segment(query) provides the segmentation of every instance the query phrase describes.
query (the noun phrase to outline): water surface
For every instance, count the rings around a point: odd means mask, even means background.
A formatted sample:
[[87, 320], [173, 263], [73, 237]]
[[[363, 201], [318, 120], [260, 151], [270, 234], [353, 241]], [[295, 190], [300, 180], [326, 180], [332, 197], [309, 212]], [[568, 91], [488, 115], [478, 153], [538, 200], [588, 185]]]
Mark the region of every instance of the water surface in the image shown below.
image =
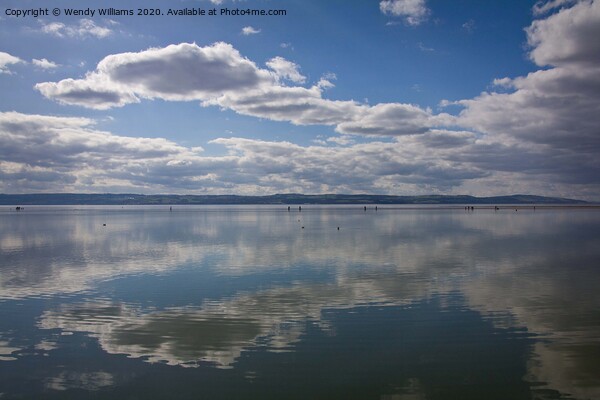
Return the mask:
[[455, 399], [600, 399], [600, 210], [594, 208], [467, 210], [461, 208], [380, 208], [305, 206], [301, 209], [273, 206], [200, 206], [98, 207], [28, 207], [21, 213], [4, 206], [0, 214], [0, 398], [142, 398]]

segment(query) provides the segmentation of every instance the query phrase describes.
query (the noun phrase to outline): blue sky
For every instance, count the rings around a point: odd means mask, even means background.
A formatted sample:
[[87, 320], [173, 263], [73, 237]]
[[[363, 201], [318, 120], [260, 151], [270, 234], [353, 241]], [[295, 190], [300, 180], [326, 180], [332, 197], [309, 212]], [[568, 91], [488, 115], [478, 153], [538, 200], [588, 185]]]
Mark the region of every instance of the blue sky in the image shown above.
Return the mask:
[[[133, 2], [113, 1], [81, 2], [3, 1], [0, 17], [0, 181], [0, 192], [103, 192], [235, 194], [304, 193], [469, 194], [481, 196], [522, 193], [600, 200], [600, 47], [593, 38], [600, 37], [600, 6], [598, 1], [453, 1], [413, 0], [354, 1], [198, 0]], [[285, 16], [166, 16], [168, 9], [230, 9], [285, 10]], [[165, 16], [99, 16], [98, 8], [124, 9], [158, 8]], [[15, 12], [41, 8], [50, 10], [49, 15], [16, 17]], [[95, 16], [65, 16], [67, 8], [95, 10]], [[55, 7], [61, 15], [51, 15]]]

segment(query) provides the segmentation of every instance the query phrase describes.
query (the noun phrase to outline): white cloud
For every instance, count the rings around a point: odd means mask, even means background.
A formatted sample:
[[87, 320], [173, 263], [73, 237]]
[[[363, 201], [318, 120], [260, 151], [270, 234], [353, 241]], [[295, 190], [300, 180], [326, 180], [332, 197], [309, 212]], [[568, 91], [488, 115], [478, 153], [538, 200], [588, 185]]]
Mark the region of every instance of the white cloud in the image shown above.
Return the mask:
[[429, 47], [425, 45], [421, 42], [419, 42], [418, 41], [417, 46], [422, 52], [433, 52], [436, 50], [433, 48]]
[[353, 144], [356, 142], [353, 140], [346, 136], [337, 136], [333, 137], [327, 138], [326, 142], [334, 143], [340, 145], [344, 146]]
[[333, 101], [322, 98], [322, 89], [316, 85], [310, 88], [298, 87], [290, 87], [275, 85], [270, 85], [262, 88], [246, 92], [232, 91], [204, 104], [218, 106], [231, 109], [241, 114], [270, 119], [277, 121], [288, 121], [298, 125], [318, 124], [323, 125], [336, 125], [344, 121], [353, 119], [357, 111], [364, 107], [353, 101]]
[[58, 68], [60, 66], [59, 65], [55, 63], [44, 58], [40, 59], [33, 59], [32, 62], [33, 65], [41, 69], [45, 69], [45, 70]]
[[[513, 81], [511, 78], [505, 77], [503, 78], [497, 78], [493, 80], [493, 84], [494, 86], [503, 87], [513, 87]], [[450, 105], [450, 103], [446, 103], [446, 105]]]
[[332, 81], [337, 79], [337, 78], [336, 74], [329, 72], [330, 73], [325, 73], [319, 80], [316, 85], [319, 89], [329, 89], [335, 87], [335, 84], [332, 83]]
[[262, 31], [259, 29], [255, 29], [255, 28], [251, 26], [247, 26], [243, 28], [241, 33], [244, 35], [249, 36], [247, 35], [252, 35], [260, 33]]
[[41, 31], [44, 33], [51, 34], [57, 36], [62, 37], [63, 35], [62, 31], [66, 28], [66, 25], [62, 23], [58, 22], [51, 22], [53, 23], [46, 24], [42, 23], [42, 26]]
[[87, 37], [104, 38], [113, 34], [113, 31], [109, 28], [97, 25], [95, 22], [89, 19], [81, 19], [77, 25], [69, 25], [59, 22], [54, 22], [47, 24], [42, 23], [41, 32], [49, 34], [59, 37], [69, 37], [82, 39]]
[[474, 32], [476, 28], [476, 24], [474, 20], [472, 19], [471, 19], [466, 22], [462, 24], [462, 28], [467, 32], [469, 33], [473, 33]]
[[39, 90], [42, 95], [55, 100], [62, 104], [69, 105], [77, 105], [100, 110], [107, 109], [117, 106], [122, 106], [127, 104], [139, 102], [139, 100], [133, 92], [119, 89], [118, 85], [114, 85], [105, 75], [97, 73], [88, 73], [85, 79], [66, 79], [56, 83], [48, 82], [35, 84], [35, 89]]
[[13, 56], [8, 53], [4, 52], [0, 52], [0, 74], [10, 74], [12, 73], [8, 67], [10, 65], [12, 65], [20, 63], [24, 63], [25, 62], [21, 59], [15, 56]]
[[[135, 185], [135, 178], [139, 173], [155, 165], [183, 164], [197, 158], [199, 148], [189, 149], [162, 138], [132, 138], [114, 135], [110, 133], [93, 129], [94, 121], [83, 118], [71, 118], [21, 114], [14, 112], [0, 113], [0, 175], [3, 181], [2, 190], [6, 192], [38, 189], [42, 190], [59, 185], [65, 188], [72, 188], [79, 184], [85, 186], [84, 181], [89, 181], [89, 188], [102, 181], [110, 181], [127, 180], [127, 185]], [[123, 171], [129, 171], [129, 178], [123, 177]]]
[[[460, 193], [475, 187], [480, 195], [516, 193], [525, 189], [541, 194], [573, 196], [577, 193], [598, 197], [597, 191], [583, 192], [577, 188], [598, 182], [598, 174], [591, 170], [583, 174], [581, 170], [597, 161], [564, 151], [550, 151], [544, 148], [532, 149], [518, 144], [500, 143], [467, 131], [430, 130], [420, 135], [400, 136], [395, 140], [358, 143], [347, 137], [331, 138], [316, 145], [302, 146], [285, 141], [281, 142], [234, 138], [218, 138], [209, 143], [226, 147], [228, 153], [223, 156], [206, 156], [201, 153], [202, 149], [184, 147], [166, 139], [134, 138], [120, 136], [94, 129], [94, 121], [88, 119], [29, 115], [11, 112], [0, 115], [0, 191], [9, 193], [54, 191], [119, 192], [242, 194], [269, 194], [293, 191], [311, 193], [333, 192], [344, 193], [383, 193], [406, 194]], [[554, 182], [554, 187], [548, 188], [547, 180]], [[383, 114], [387, 110], [375, 109]]]
[[[598, 127], [600, 123], [600, 48], [595, 39], [600, 21], [600, 2], [583, 1], [532, 23], [527, 32], [531, 58], [540, 66], [551, 66], [520, 77], [495, 79], [494, 84], [503, 90], [486, 92], [472, 99], [442, 102], [442, 106], [459, 105], [464, 108], [457, 117], [404, 103], [363, 104], [349, 100], [332, 100], [322, 97], [335, 76], [326, 74], [313, 86], [283, 86], [280, 81], [284, 79], [296, 84], [303, 78], [296, 64], [279, 57], [271, 59], [267, 64], [272, 70], [260, 68], [228, 44], [218, 43], [204, 47], [185, 43], [141, 52], [110, 55], [83, 79], [41, 83], [36, 86], [45, 96], [63, 103], [96, 108], [108, 108], [152, 98], [174, 101], [199, 101], [204, 106], [216, 106], [245, 115], [302, 125], [314, 124], [332, 126], [339, 133], [369, 136], [391, 136], [396, 141], [353, 144], [347, 147], [327, 146], [324, 140], [317, 146], [304, 147], [287, 143], [218, 139], [212, 143], [225, 146], [232, 152], [227, 158], [194, 158], [168, 165], [155, 162], [150, 170], [166, 182], [176, 169], [181, 177], [172, 187], [191, 188], [199, 167], [205, 188], [234, 192], [261, 193], [288, 190], [322, 192], [324, 187], [340, 192], [347, 191], [399, 192], [409, 189], [416, 193], [431, 191], [446, 192], [468, 188], [488, 194], [524, 191], [599, 199], [600, 168]], [[159, 182], [144, 174], [135, 177], [131, 174], [119, 177], [124, 184], [149, 185]], [[227, 173], [216, 169], [216, 165], [227, 166]], [[276, 156], [281, 152], [287, 154], [283, 159]]]
[[537, 64], [541, 66], [549, 65], [565, 67], [570, 65], [596, 67], [600, 64], [600, 41], [596, 40], [600, 35], [600, 1], [583, 1], [570, 8], [565, 9], [544, 19], [535, 21], [526, 30], [528, 38], [528, 44], [533, 48], [530, 54], [531, 59]]
[[306, 77], [302, 75], [299, 71], [299, 66], [296, 64], [281, 57], [276, 57], [266, 62], [267, 67], [274, 71], [278, 79], [286, 79], [295, 83], [303, 83], [306, 81]]
[[405, 21], [410, 25], [418, 25], [425, 21], [429, 17], [430, 11], [426, 5], [425, 0], [382, 0], [379, 4], [381, 12], [385, 14], [404, 18]]
[[[285, 79], [295, 83], [305, 82], [306, 78], [301, 74], [297, 65], [281, 57], [275, 57], [266, 63], [273, 71], [259, 68], [230, 45], [225, 43], [216, 43], [210, 46], [200, 47], [195, 44], [182, 43], [135, 53], [124, 53], [107, 56], [98, 65], [95, 71], [88, 73], [84, 79], [67, 79], [57, 82], [43, 82], [35, 86], [43, 95], [64, 104], [77, 105], [98, 109], [106, 109], [140, 101], [140, 98], [149, 99], [159, 98], [170, 101], [201, 101], [204, 106], [214, 105], [233, 110], [241, 114], [304, 125], [311, 124], [336, 125], [345, 124], [353, 129], [337, 127], [341, 132], [384, 135], [388, 132], [408, 132], [407, 127], [387, 126], [377, 132], [374, 122], [368, 127], [360, 128], [360, 120], [369, 114], [369, 107], [352, 101], [329, 100], [322, 97], [322, 90], [333, 86], [330, 80], [335, 78], [335, 74], [326, 74], [313, 87], [282, 86], [279, 81]], [[397, 109], [403, 108], [404, 117], [395, 120], [403, 124], [406, 120], [427, 122], [424, 126], [411, 128], [414, 133], [423, 132], [435, 123], [422, 118], [425, 114], [432, 117], [430, 112], [411, 105], [396, 104]], [[408, 116], [407, 112], [415, 112], [413, 117]]]
[[332, 191], [347, 192], [371, 190], [375, 192], [389, 192], [403, 180], [391, 184], [387, 178], [401, 177], [411, 184], [426, 184], [429, 188], [437, 186], [447, 188], [460, 184], [462, 179], [482, 174], [459, 165], [445, 164], [442, 168], [430, 150], [427, 156], [420, 156], [420, 143], [410, 140], [403, 144], [379, 142], [353, 144], [351, 140], [331, 140], [347, 147], [312, 146], [305, 147], [287, 142], [273, 142], [238, 138], [216, 139], [210, 143], [225, 146], [229, 151], [229, 155], [218, 157], [202, 156], [197, 148], [186, 148], [165, 139], [129, 138], [93, 129], [94, 121], [82, 118], [71, 118], [29, 115], [11, 112], [0, 114], [0, 190], [5, 192], [42, 191], [59, 186], [67, 191], [85, 187], [86, 191], [120, 187], [132, 190], [187, 191], [201, 191], [209, 190], [230, 193], [273, 193], [290, 190], [290, 186], [304, 192], [316, 192], [326, 184]]
[[317, 83], [317, 85], [316, 86], [321, 89], [329, 89], [335, 87], [335, 84], [334, 84], [329, 80], [325, 78], [321, 78]]
[[550, 65], [554, 68], [538, 70], [522, 77], [495, 79], [494, 84], [513, 90], [507, 93], [483, 93], [478, 97], [460, 102], [465, 108], [456, 122], [462, 126], [472, 128], [487, 134], [492, 139], [506, 143], [517, 143], [539, 149], [541, 145], [550, 154], [562, 154], [563, 160], [578, 156], [581, 167], [581, 177], [600, 173], [596, 155], [600, 149], [600, 139], [597, 134], [600, 123], [600, 46], [595, 38], [600, 34], [600, 3], [584, 1], [550, 16], [546, 19], [533, 22], [527, 30], [529, 44], [533, 46], [530, 56], [540, 66]]
[[220, 43], [201, 48], [194, 44], [183, 43], [158, 49], [151, 49], [137, 53], [123, 53], [106, 57], [98, 65], [96, 71], [88, 73], [85, 79], [74, 80], [68, 79], [56, 83], [48, 82], [37, 84], [36, 88], [45, 96], [66, 104], [80, 105], [91, 108], [105, 109], [139, 101], [138, 97], [151, 99], [158, 98], [175, 101], [194, 100], [207, 100], [218, 96], [228, 91], [254, 88], [274, 80], [269, 72], [258, 69], [254, 63], [243, 57], [230, 44]]
[[403, 135], [422, 134], [429, 130], [432, 124], [432, 114], [422, 109], [417, 106], [405, 104], [384, 103], [369, 107], [362, 107], [358, 116], [352, 121], [340, 123], [336, 129], [338, 132], [364, 135]]

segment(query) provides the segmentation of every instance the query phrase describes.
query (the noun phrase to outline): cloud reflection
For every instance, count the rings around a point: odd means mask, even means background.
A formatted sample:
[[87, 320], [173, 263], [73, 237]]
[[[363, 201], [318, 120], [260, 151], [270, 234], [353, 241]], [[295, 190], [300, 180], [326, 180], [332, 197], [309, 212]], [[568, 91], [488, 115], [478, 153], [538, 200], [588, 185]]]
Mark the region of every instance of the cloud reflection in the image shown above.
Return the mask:
[[22, 350], [22, 349], [17, 347], [13, 347], [9, 341], [0, 340], [0, 361], [12, 361], [17, 359], [14, 354], [15, 353]]
[[[533, 346], [526, 379], [578, 397], [599, 397], [600, 383], [594, 375], [599, 366], [593, 352], [600, 329], [595, 315], [600, 299], [596, 292], [597, 272], [593, 267], [600, 258], [598, 214], [593, 211], [506, 211], [479, 210], [474, 213], [447, 210], [362, 212], [351, 209], [306, 209], [302, 213], [260, 208], [222, 212], [218, 210], [164, 212], [152, 211], [101, 213], [74, 217], [22, 219], [0, 227], [0, 247], [10, 260], [2, 265], [2, 292], [4, 299], [59, 295], [86, 291], [87, 301], [68, 302], [43, 312], [37, 326], [67, 332], [86, 332], [95, 337], [106, 352], [172, 365], [197, 366], [207, 362], [219, 368], [234, 368], [243, 352], [261, 348], [271, 351], [294, 351], [306, 333], [307, 321], [334, 336], [337, 329], [325, 310], [380, 306], [407, 306], [440, 295], [442, 300], [452, 293], [460, 293], [468, 307], [501, 328], [522, 329], [545, 338]], [[227, 282], [242, 282], [229, 293], [223, 288], [178, 302], [170, 298], [152, 305], [95, 295], [94, 288], [110, 279], [125, 278], [133, 285], [143, 285], [182, 269], [189, 267], [198, 278], [225, 277]], [[177, 293], [181, 283], [164, 281], [164, 293]], [[255, 287], [246, 283], [254, 276], [260, 276], [261, 284]], [[290, 271], [299, 269], [303, 272], [295, 276]], [[37, 229], [26, 226], [34, 220]], [[282, 274], [290, 279], [277, 280]], [[65, 234], [54, 234], [56, 228]]]
[[96, 391], [102, 388], [112, 386], [114, 382], [113, 376], [109, 373], [103, 371], [91, 372], [86, 372], [64, 371], [54, 377], [47, 378], [44, 385], [46, 389], [62, 391], [75, 388], [91, 391]]

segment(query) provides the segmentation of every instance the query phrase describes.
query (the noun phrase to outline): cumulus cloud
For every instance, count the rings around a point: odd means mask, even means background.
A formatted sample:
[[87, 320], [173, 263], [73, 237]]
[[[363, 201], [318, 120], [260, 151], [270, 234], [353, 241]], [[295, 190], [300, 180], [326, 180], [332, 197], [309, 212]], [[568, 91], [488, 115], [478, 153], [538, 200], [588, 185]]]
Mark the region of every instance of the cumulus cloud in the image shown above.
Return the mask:
[[286, 79], [295, 83], [303, 83], [306, 81], [306, 77], [302, 75], [299, 71], [299, 66], [296, 64], [281, 57], [275, 57], [268, 61], [266, 64], [270, 69], [274, 71], [278, 79]]
[[[377, 125], [373, 119], [382, 107], [373, 110], [354, 101], [330, 100], [323, 98], [323, 89], [331, 88], [335, 74], [326, 74], [312, 87], [282, 85], [282, 79], [298, 85], [307, 79], [299, 71], [298, 65], [281, 57], [272, 58], [266, 63], [270, 70], [259, 68], [255, 63], [244, 57], [230, 44], [216, 43], [210, 46], [200, 47], [195, 44], [184, 43], [134, 53], [124, 53], [107, 56], [98, 65], [95, 71], [89, 73], [82, 79], [67, 79], [57, 82], [43, 82], [34, 86], [45, 96], [64, 104], [75, 105], [98, 109], [105, 109], [137, 102], [141, 99], [161, 99], [171, 101], [200, 101], [205, 106], [213, 105], [233, 110], [241, 114], [304, 125], [312, 124], [335, 125], [340, 132], [375, 135], [422, 133], [436, 122], [431, 112], [412, 105], [394, 104], [389, 107], [395, 109], [387, 113], [388, 121], [399, 124], [423, 122], [424, 126], [390, 126]], [[370, 125], [361, 127], [362, 119]]]
[[385, 14], [404, 18], [407, 24], [415, 26], [418, 25], [425, 21], [431, 12], [426, 5], [425, 0], [384, 0], [379, 3], [381, 12]]
[[[597, 184], [600, 173], [600, 163], [597, 156], [600, 151], [600, 138], [597, 133], [600, 121], [600, 46], [595, 38], [600, 34], [600, 3], [596, 1], [582, 1], [569, 8], [564, 8], [544, 19], [534, 21], [526, 30], [531, 49], [530, 56], [537, 65], [551, 68], [538, 70], [521, 77], [496, 79], [494, 83], [508, 92], [485, 92], [475, 98], [458, 101], [464, 108], [456, 122], [460, 126], [475, 130], [485, 135], [486, 147], [480, 147], [481, 155], [488, 154], [487, 163], [496, 170], [518, 165], [531, 172], [535, 169], [541, 174], [551, 172], [555, 179], [573, 182]], [[513, 149], [513, 154], [505, 153], [505, 149]], [[520, 154], [523, 159], [517, 159], [514, 154]], [[507, 159], [501, 161], [500, 154]]]
[[208, 105], [218, 105], [225, 108], [229, 108], [241, 114], [281, 121], [289, 121], [298, 125], [320, 124], [325, 125], [334, 125], [353, 118], [357, 110], [364, 107], [353, 101], [333, 101], [322, 98], [322, 89], [316, 85], [310, 88], [298, 87], [289, 87], [274, 85], [246, 92], [230, 92], [211, 101], [203, 104]]
[[343, 146], [353, 144], [356, 142], [352, 139], [347, 136], [335, 136], [333, 137], [327, 138], [327, 140], [323, 142], [325, 142], [334, 143], [338, 145], [342, 145]]
[[252, 35], [260, 33], [262, 31], [259, 29], [257, 29], [251, 26], [247, 26], [243, 28], [241, 33], [244, 35], [249, 36], [247, 35]]
[[[318, 145], [303, 146], [285, 141], [281, 142], [236, 138], [218, 138], [209, 143], [225, 147], [227, 153], [221, 156], [202, 155], [202, 149], [185, 147], [165, 139], [135, 138], [125, 137], [94, 129], [94, 121], [87, 119], [29, 115], [11, 112], [0, 115], [0, 191], [12, 193], [63, 189], [67, 191], [176, 192], [222, 194], [257, 194], [291, 192], [386, 193], [407, 194], [458, 193], [482, 185], [477, 192], [492, 195], [534, 190], [538, 193], [569, 195], [581, 184], [598, 183], [598, 176], [593, 169], [583, 174], [581, 169], [598, 162], [593, 158], [583, 159], [574, 154], [529, 148], [525, 146], [493, 142], [473, 132], [432, 129], [420, 135], [402, 135], [391, 141], [374, 141], [358, 143], [346, 137], [326, 139]], [[550, 180], [556, 183], [551, 189], [545, 183]]]
[[53, 35], [59, 37], [67, 37], [83, 39], [84, 38], [92, 37], [101, 39], [109, 36], [114, 33], [110, 28], [98, 25], [93, 21], [89, 19], [81, 19], [76, 25], [69, 25], [59, 22], [54, 22], [46, 24], [42, 23], [41, 31], [44, 33]]
[[432, 114], [416, 106], [405, 104], [385, 103], [387, 104], [379, 104], [372, 107], [362, 107], [360, 115], [355, 120], [341, 123], [337, 126], [337, 130], [341, 133], [347, 133], [367, 135], [371, 134], [382, 135], [393, 135], [420, 134], [426, 132], [429, 128]]
[[316, 85], [318, 88], [323, 89], [329, 89], [335, 87], [335, 85], [332, 81], [337, 79], [337, 78], [336, 74], [332, 73], [325, 73], [319, 80]]
[[175, 101], [192, 100], [207, 100], [218, 96], [228, 91], [250, 89], [272, 81], [273, 77], [267, 71], [258, 69], [254, 63], [243, 57], [230, 44], [220, 43], [201, 48], [194, 44], [183, 43], [162, 48], [155, 48], [137, 53], [123, 53], [106, 57], [98, 65], [96, 71], [88, 73], [84, 79], [66, 79], [56, 83], [48, 82], [37, 84], [36, 88], [45, 96], [66, 104], [80, 105], [92, 108], [105, 109], [139, 101], [138, 97], [151, 99], [158, 98]]
[[341, 147], [309, 146], [305, 147], [286, 142], [270, 142], [236, 138], [220, 138], [212, 142], [227, 147], [238, 160], [243, 175], [239, 177], [257, 184], [268, 184], [270, 174], [283, 184], [307, 192], [322, 192], [324, 187], [333, 192], [361, 192], [390, 193], [406, 185], [419, 192], [444, 190], [461, 184], [462, 180], [486, 175], [486, 173], [470, 167], [449, 163], [442, 164], [437, 162], [432, 152], [424, 156], [422, 145], [414, 140], [405, 143], [369, 142]]
[[54, 69], [59, 67], [59, 65], [55, 63], [44, 58], [40, 59], [34, 59], [32, 60], [32, 64], [38, 68], [46, 70], [49, 70]]
[[10, 65], [21, 63], [24, 63], [24, 61], [17, 57], [5, 52], [0, 52], [0, 74], [10, 74], [12, 73], [8, 67]]
[[[0, 113], [0, 174], [3, 178], [2, 190], [6, 192], [36, 189], [41, 190], [58, 186], [68, 188], [86, 182], [92, 187], [100, 181], [124, 181], [129, 187], [140, 183], [134, 178], [142, 172], [160, 165], [168, 168], [172, 165], [175, 170], [178, 164], [184, 165], [197, 157], [199, 148], [189, 149], [162, 138], [133, 138], [114, 135], [110, 133], [93, 129], [94, 121], [83, 118], [72, 118], [22, 114], [14, 112]], [[128, 171], [129, 177], [123, 174], [123, 170]]]
[[566, 8], [544, 19], [534, 21], [526, 30], [529, 45], [533, 48], [530, 54], [531, 59], [540, 66], [550, 65], [564, 67], [572, 66], [581, 67], [585, 66], [597, 68], [600, 63], [600, 43], [596, 38], [600, 36], [600, 1], [583, 1], [570, 8]]
[[[174, 188], [210, 188], [226, 192], [262, 193], [294, 190], [307, 192], [342, 191], [366, 191], [394, 193], [464, 190], [489, 194], [521, 191], [598, 198], [597, 186], [600, 172], [598, 127], [600, 123], [600, 50], [595, 37], [600, 35], [600, 2], [582, 1], [569, 8], [564, 7], [544, 19], [536, 20], [526, 29], [531, 59], [541, 68], [525, 76], [496, 78], [493, 83], [502, 90], [485, 92], [474, 98], [441, 102], [442, 106], [453, 104], [463, 107], [458, 117], [399, 102], [370, 105], [350, 100], [331, 100], [324, 97], [324, 90], [333, 86], [334, 75], [325, 75], [312, 86], [300, 86], [306, 80], [297, 64], [280, 57], [270, 58], [265, 69], [244, 57], [231, 44], [219, 43], [203, 47], [186, 43], [132, 53], [111, 54], [83, 78], [41, 83], [35, 86], [43, 95], [62, 103], [104, 109], [148, 99], [175, 101], [198, 101], [204, 106], [216, 106], [245, 115], [302, 125], [332, 126], [338, 133], [377, 137], [394, 137], [392, 142], [378, 141], [334, 147], [325, 137], [317, 146], [305, 147], [286, 142], [245, 141], [241, 139], [218, 139], [212, 143], [226, 146], [231, 152], [226, 158], [197, 157], [165, 163], [154, 163], [142, 174], [124, 173], [117, 178], [124, 184], [149, 185], [148, 170], [157, 175], [155, 183], [166, 186], [173, 175], [178, 174]], [[50, 175], [37, 170], [41, 179], [51, 179]], [[217, 165], [228, 168], [227, 173], [217, 169]]]
[[131, 90], [123, 89], [109, 81], [106, 76], [99, 73], [88, 73], [85, 79], [65, 79], [57, 83], [51, 82], [38, 83], [34, 86], [44, 96], [55, 100], [62, 104], [69, 105], [77, 105], [100, 110], [107, 109], [117, 106], [122, 106], [127, 104], [139, 102], [139, 99]]
[[64, 23], [56, 22], [46, 24], [42, 23], [42, 27], [41, 30], [43, 33], [50, 34], [60, 37], [64, 36], [63, 35], [62, 31], [67, 27]]
[[129, 138], [94, 129], [94, 121], [88, 119], [30, 115], [11, 112], [0, 114], [0, 174], [3, 178], [0, 190], [5, 192], [42, 191], [59, 186], [68, 191], [84, 187], [88, 190], [104, 190], [117, 187], [143, 191], [147, 188], [164, 191], [175, 191], [235, 193], [256, 194], [288, 191], [292, 188], [304, 192], [319, 192], [325, 189], [334, 192], [391, 192], [408, 183], [416, 190], [421, 186], [420, 192], [447, 189], [461, 184], [463, 180], [487, 174], [475, 168], [457, 163], [439, 163], [437, 153], [430, 151], [425, 155], [422, 142], [409, 138], [405, 143], [389, 142], [373, 142], [357, 144], [349, 140], [336, 142], [345, 146], [302, 146], [288, 142], [278, 142], [233, 138], [214, 139], [211, 143], [223, 146], [229, 151], [227, 155], [215, 157], [201, 155], [201, 149], [184, 147], [165, 139]]

